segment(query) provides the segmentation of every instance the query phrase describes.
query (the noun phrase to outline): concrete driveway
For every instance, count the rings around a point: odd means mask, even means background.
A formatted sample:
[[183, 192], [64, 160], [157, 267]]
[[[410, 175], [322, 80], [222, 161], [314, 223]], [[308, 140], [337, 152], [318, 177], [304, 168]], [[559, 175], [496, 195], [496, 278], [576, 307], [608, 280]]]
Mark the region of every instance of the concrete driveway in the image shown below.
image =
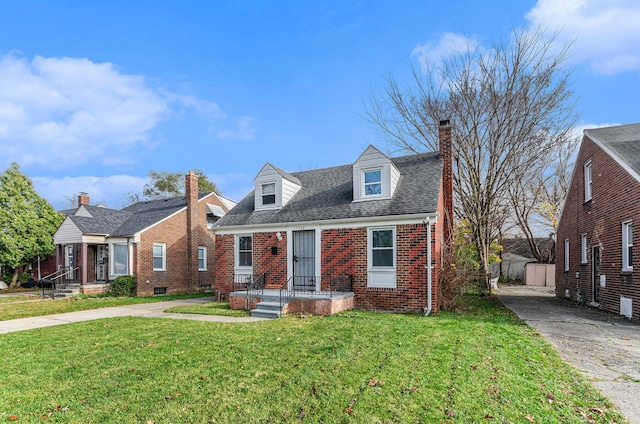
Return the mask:
[[640, 323], [594, 309], [573, 305], [566, 301], [556, 298], [552, 289], [542, 287], [510, 286], [500, 286], [497, 295], [504, 304], [535, 329], [547, 340], [552, 343], [561, 357], [580, 371], [619, 408], [632, 424], [640, 424]]

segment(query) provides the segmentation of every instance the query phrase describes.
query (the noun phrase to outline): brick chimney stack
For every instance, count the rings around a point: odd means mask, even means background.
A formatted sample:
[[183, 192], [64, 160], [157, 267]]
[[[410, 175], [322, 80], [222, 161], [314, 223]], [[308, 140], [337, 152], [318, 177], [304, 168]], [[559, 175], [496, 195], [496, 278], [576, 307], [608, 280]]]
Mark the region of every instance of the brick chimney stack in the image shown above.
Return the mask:
[[90, 199], [87, 192], [80, 192], [78, 196], [77, 206], [79, 207], [82, 205], [89, 205], [90, 203]]
[[198, 177], [192, 170], [186, 175], [185, 186], [185, 198], [187, 205], [187, 286], [189, 292], [195, 292], [198, 284], [198, 256], [199, 234], [198, 182]]
[[449, 120], [440, 120], [439, 133], [440, 155], [443, 161], [442, 182], [444, 215], [443, 220], [443, 241], [448, 244], [452, 236], [453, 224], [453, 181], [452, 158], [451, 126]]

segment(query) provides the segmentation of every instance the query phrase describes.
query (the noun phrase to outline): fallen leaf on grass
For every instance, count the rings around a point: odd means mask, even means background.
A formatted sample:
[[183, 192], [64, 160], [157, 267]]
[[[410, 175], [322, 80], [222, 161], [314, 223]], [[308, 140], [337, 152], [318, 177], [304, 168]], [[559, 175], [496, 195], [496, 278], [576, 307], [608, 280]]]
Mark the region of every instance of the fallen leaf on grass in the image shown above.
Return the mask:
[[353, 398], [349, 405], [345, 410], [346, 413], [349, 414], [353, 413], [353, 407], [357, 401], [357, 398]]
[[590, 408], [590, 410], [594, 412], [595, 412], [600, 416], [604, 416], [604, 411], [602, 409], [595, 407]]
[[446, 415], [450, 417], [454, 417], [456, 415], [456, 411], [451, 409], [449, 409], [446, 411]]
[[7, 417], [7, 420], [10, 421], [18, 421], [19, 419], [17, 415], [11, 415]]
[[535, 422], [535, 421], [534, 417], [529, 414], [528, 413], [525, 417], [525, 419], [526, 419], [530, 422]]
[[307, 413], [308, 412], [303, 409], [302, 409], [300, 413], [297, 416], [298, 419], [303, 419], [304, 417]]
[[546, 396], [549, 403], [553, 403], [555, 401], [555, 397], [551, 393], [547, 393]]
[[631, 338], [624, 336], [620, 338], [623, 340], [631, 340], [629, 339]]

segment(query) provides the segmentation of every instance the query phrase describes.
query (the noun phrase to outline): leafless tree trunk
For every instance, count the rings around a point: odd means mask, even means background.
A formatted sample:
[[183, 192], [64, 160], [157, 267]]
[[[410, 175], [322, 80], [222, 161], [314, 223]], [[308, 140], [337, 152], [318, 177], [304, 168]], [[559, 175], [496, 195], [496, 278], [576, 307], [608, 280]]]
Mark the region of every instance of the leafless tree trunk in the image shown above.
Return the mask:
[[469, 46], [464, 50], [456, 51], [443, 63], [434, 63], [426, 56], [422, 70], [414, 70], [414, 86], [405, 91], [389, 76], [387, 90], [382, 97], [372, 96], [366, 112], [368, 119], [378, 126], [389, 142], [402, 151], [417, 152], [437, 149], [437, 121], [449, 118], [452, 125], [455, 200], [458, 217], [468, 220], [481, 267], [481, 276], [488, 282], [490, 247], [504, 221], [499, 211], [515, 209], [513, 190], [533, 170], [548, 169], [555, 152], [570, 141], [572, 129], [577, 119], [573, 94], [570, 90], [570, 73], [564, 68], [569, 46], [556, 49], [557, 34], [547, 34], [539, 28], [532, 31], [514, 30], [508, 42], [498, 43], [487, 51]]

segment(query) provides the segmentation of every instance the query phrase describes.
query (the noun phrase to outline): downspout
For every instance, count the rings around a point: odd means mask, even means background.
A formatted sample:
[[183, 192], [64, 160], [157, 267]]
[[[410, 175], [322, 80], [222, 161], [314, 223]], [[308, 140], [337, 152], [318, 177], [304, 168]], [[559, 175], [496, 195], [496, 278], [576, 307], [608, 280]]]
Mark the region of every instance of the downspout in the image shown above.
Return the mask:
[[428, 217], [425, 221], [425, 226], [427, 230], [427, 243], [426, 250], [427, 262], [426, 266], [427, 272], [427, 308], [425, 312], [425, 317], [429, 316], [432, 310], [432, 278], [431, 255], [431, 222]]

